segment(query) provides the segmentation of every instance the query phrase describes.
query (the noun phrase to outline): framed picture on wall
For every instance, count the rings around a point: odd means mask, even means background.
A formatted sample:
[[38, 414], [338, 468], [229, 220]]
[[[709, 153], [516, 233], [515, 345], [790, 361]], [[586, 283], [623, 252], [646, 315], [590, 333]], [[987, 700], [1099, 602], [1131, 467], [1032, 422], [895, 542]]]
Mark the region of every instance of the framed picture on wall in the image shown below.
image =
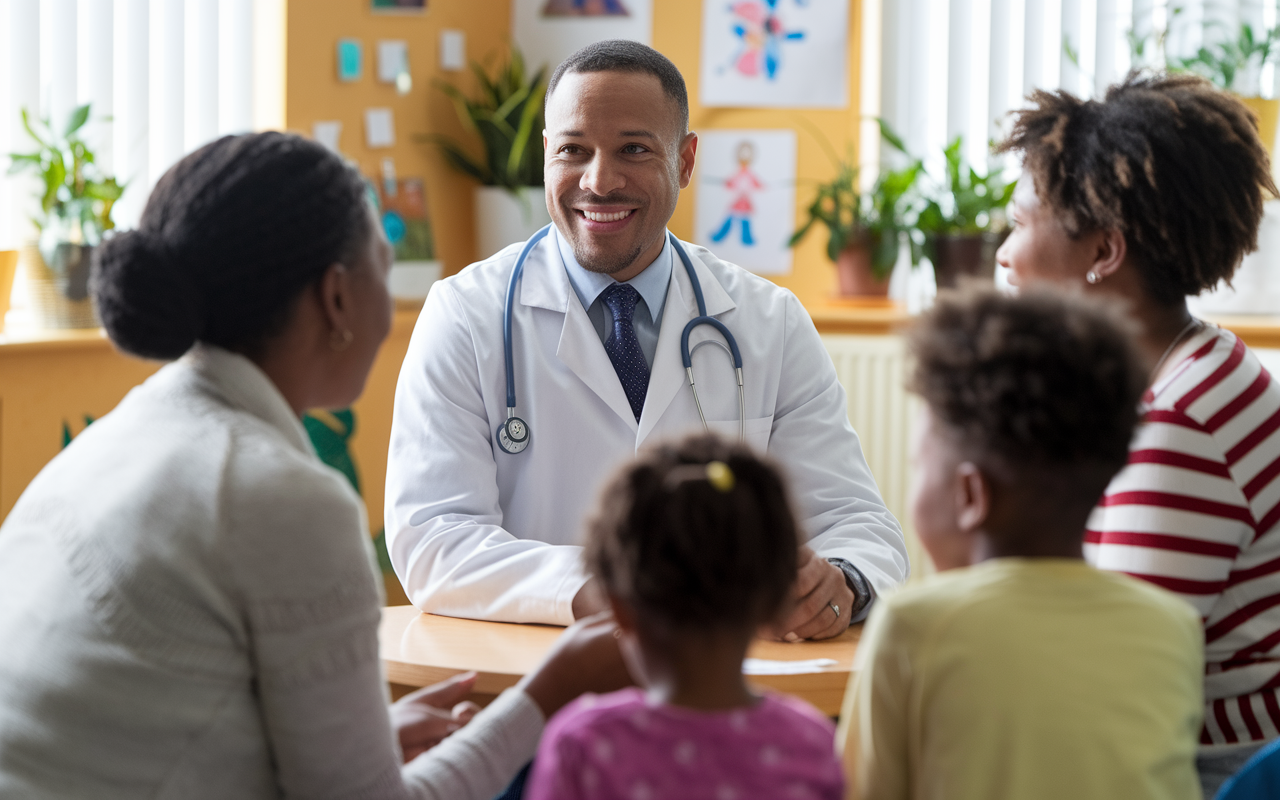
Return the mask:
[[708, 107], [843, 108], [848, 105], [848, 77], [849, 0], [707, 0], [703, 5], [700, 92], [701, 105]]
[[427, 4], [427, 0], [370, 0], [370, 8], [376, 13], [395, 13], [416, 14], [425, 11]]

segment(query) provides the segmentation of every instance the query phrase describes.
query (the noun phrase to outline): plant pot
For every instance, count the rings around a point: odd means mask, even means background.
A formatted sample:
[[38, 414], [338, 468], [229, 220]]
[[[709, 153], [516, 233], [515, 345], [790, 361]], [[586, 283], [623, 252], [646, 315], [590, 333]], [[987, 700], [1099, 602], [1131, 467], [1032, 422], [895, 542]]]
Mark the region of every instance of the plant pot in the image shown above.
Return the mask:
[[522, 187], [517, 195], [502, 187], [478, 186], [475, 195], [476, 238], [477, 258], [483, 260], [495, 254], [511, 244], [523, 241], [551, 221], [547, 209], [544, 186]]
[[878, 279], [872, 271], [872, 254], [875, 244], [869, 238], [841, 251], [836, 261], [836, 268], [838, 291], [842, 297], [859, 297], [886, 298], [889, 290], [890, 274]]
[[1254, 96], [1238, 98], [1257, 116], [1259, 135], [1269, 156], [1273, 156], [1277, 133], [1277, 125], [1280, 120], [1280, 99], [1271, 99]]
[[13, 250], [0, 251], [0, 333], [4, 330], [6, 315], [10, 307], [10, 302], [18, 261], [19, 251]]
[[1006, 236], [1004, 233], [985, 232], [977, 234], [933, 234], [929, 236], [931, 260], [934, 268], [938, 290], [955, 288], [966, 278], [976, 279], [988, 282], [994, 282], [996, 252]]
[[94, 328], [99, 326], [92, 301], [88, 296], [88, 278], [93, 248], [61, 243], [54, 251], [55, 262], [61, 269], [50, 269], [35, 242], [29, 242], [21, 252], [21, 262], [37, 323], [44, 328]]

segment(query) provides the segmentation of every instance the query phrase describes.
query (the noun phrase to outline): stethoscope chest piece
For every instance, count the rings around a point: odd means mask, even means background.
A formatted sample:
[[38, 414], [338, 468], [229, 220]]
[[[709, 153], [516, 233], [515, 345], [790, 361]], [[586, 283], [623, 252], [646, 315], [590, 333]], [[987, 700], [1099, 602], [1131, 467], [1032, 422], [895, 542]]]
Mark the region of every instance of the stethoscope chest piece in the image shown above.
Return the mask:
[[499, 446], [503, 451], [509, 454], [518, 454], [527, 448], [530, 440], [530, 432], [527, 423], [522, 419], [516, 416], [510, 416], [498, 429], [496, 438]]

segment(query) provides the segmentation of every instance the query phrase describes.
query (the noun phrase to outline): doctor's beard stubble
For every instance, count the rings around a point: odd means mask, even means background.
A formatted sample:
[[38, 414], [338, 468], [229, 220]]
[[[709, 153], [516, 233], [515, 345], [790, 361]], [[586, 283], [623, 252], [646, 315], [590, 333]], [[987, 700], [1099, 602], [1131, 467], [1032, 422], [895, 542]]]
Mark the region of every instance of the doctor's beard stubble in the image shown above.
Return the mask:
[[[614, 275], [632, 266], [645, 250], [654, 243], [639, 242], [628, 252], [621, 254], [612, 253], [607, 251], [592, 253], [586, 250], [584, 239], [590, 238], [574, 225], [567, 235], [576, 259], [581, 266], [591, 272], [608, 275]], [[637, 199], [619, 195], [611, 195], [606, 197], [590, 194], [564, 203], [564, 207], [573, 218], [578, 219], [579, 215], [574, 204], [582, 203], [600, 205], [610, 205], [631, 206], [635, 208], [634, 215], [639, 217], [646, 205]], [[640, 223], [640, 219], [633, 219], [632, 224]]]

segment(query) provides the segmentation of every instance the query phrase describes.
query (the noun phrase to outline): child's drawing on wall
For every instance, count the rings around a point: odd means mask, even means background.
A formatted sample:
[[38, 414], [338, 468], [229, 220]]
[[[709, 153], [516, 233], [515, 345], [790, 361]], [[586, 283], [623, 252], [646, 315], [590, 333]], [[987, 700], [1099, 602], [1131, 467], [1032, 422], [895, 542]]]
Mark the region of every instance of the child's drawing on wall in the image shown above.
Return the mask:
[[795, 224], [796, 136], [793, 130], [739, 130], [703, 130], [699, 136], [697, 184], [695, 200], [694, 241], [710, 248], [720, 258], [761, 274], [785, 274], [791, 270], [792, 252], [787, 243]]
[[750, 229], [755, 208], [752, 198], [757, 191], [764, 188], [764, 184], [750, 167], [755, 158], [755, 147], [750, 141], [744, 140], [737, 145], [738, 170], [734, 175], [725, 181], [725, 185], [732, 193], [733, 198], [726, 217], [721, 227], [711, 235], [711, 240], [716, 243], [721, 243], [730, 235], [735, 221], [740, 223], [740, 243], [748, 247], [756, 245]]

